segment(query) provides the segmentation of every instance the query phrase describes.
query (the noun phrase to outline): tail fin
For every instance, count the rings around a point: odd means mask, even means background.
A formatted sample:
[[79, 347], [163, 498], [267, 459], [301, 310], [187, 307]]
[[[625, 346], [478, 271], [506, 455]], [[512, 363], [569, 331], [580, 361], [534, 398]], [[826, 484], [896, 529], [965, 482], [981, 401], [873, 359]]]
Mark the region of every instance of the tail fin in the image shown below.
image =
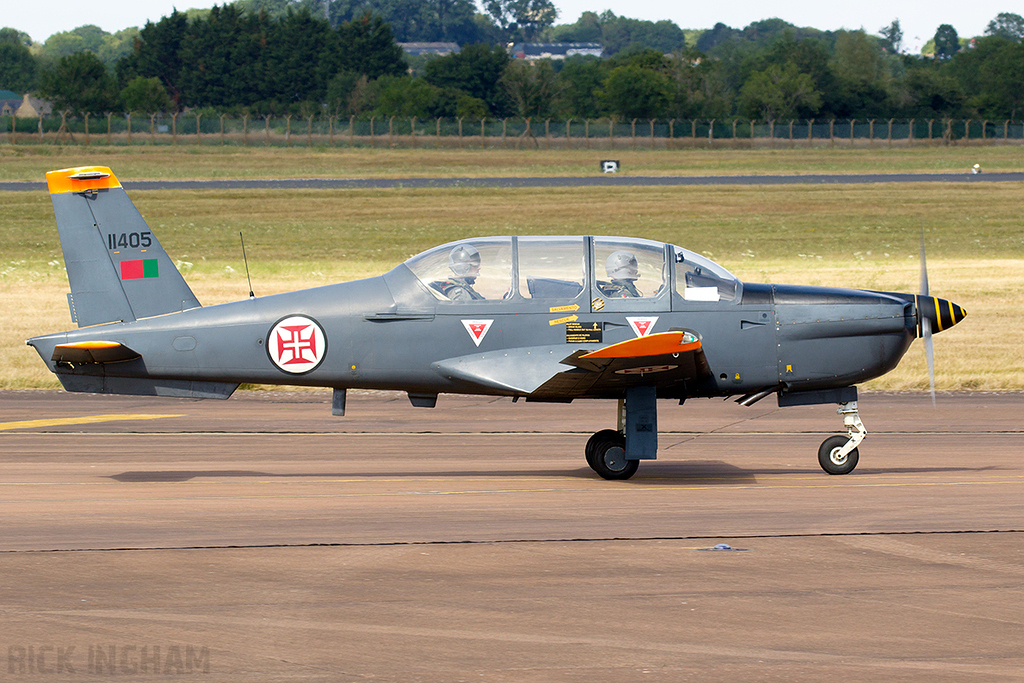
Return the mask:
[[115, 321], [129, 321], [199, 307], [198, 301], [109, 168], [105, 167], [79, 167], [48, 172], [47, 178], [71, 289], [68, 295], [72, 318], [80, 327]]

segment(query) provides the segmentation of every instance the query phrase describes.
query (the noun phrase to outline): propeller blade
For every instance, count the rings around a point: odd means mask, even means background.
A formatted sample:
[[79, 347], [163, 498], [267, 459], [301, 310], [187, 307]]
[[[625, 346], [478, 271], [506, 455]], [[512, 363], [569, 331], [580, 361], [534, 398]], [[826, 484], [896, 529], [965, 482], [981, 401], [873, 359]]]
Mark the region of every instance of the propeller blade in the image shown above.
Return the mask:
[[926, 297], [929, 293], [928, 278], [927, 274], [925, 250], [925, 237], [923, 227], [921, 233], [921, 234], [920, 279], [920, 294]]
[[930, 391], [933, 407], [936, 405], [935, 384], [934, 359], [933, 343], [931, 325], [931, 321], [927, 318], [922, 318], [922, 335], [924, 340], [930, 387]]

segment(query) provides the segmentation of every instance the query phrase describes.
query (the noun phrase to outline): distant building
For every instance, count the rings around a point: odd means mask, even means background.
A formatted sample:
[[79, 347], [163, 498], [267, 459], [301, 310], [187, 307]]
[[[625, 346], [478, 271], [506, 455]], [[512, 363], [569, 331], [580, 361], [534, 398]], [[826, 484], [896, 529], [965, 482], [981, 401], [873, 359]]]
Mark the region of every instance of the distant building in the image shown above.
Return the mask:
[[512, 58], [534, 61], [545, 59], [562, 60], [575, 55], [583, 55], [601, 57], [603, 50], [602, 45], [598, 43], [517, 43], [512, 46], [511, 52]]
[[438, 55], [442, 56], [460, 52], [460, 47], [457, 43], [451, 42], [411, 42], [407, 43], [397, 43], [405, 52], [408, 56], [434, 55]]
[[5, 116], [13, 114], [21, 105], [23, 98], [13, 91], [5, 90], [0, 90], [0, 114]]
[[52, 104], [48, 101], [39, 99], [26, 93], [14, 115], [20, 118], [35, 118], [41, 115], [49, 115], [52, 111]]

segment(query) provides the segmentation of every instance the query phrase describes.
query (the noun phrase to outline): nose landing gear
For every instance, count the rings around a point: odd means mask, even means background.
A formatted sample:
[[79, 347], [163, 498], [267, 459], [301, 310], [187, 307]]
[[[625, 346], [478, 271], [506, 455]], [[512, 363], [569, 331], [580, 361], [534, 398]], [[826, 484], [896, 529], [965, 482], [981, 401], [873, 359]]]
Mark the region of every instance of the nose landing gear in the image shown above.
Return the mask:
[[860, 419], [856, 400], [840, 403], [837, 413], [844, 417], [844, 424], [848, 433], [847, 437], [837, 435], [828, 438], [819, 446], [818, 456], [819, 464], [825, 472], [835, 475], [849, 474], [855, 468], [859, 459], [859, 452], [857, 448], [866, 436], [866, 429]]

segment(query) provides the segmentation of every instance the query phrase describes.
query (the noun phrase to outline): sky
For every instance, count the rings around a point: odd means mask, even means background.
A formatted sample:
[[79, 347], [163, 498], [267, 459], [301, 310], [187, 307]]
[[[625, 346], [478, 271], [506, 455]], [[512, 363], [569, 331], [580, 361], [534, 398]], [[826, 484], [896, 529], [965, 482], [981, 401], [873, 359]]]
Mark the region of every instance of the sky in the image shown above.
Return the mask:
[[[918, 0], [862, 0], [848, 3], [828, 2], [824, 0], [788, 0], [774, 9], [761, 0], [734, 0], [722, 5], [711, 2], [684, 3], [676, 0], [553, 0], [560, 13], [557, 23], [573, 23], [586, 9], [600, 12], [607, 9], [619, 16], [656, 21], [669, 18], [682, 28], [710, 28], [718, 21], [738, 29], [758, 20], [777, 17], [796, 25], [828, 30], [862, 28], [872, 35], [898, 18], [904, 33], [904, 50], [916, 53], [932, 37], [940, 24], [950, 23], [962, 38], [983, 34], [988, 22], [1001, 12], [1021, 13], [1020, 7], [1012, 7], [1020, 0], [980, 0], [925, 3]], [[28, 33], [36, 42], [41, 42], [54, 33], [69, 30], [85, 24], [94, 24], [111, 33], [132, 26], [143, 26], [147, 20], [157, 21], [177, 6], [181, 11], [192, 7], [204, 8], [223, 3], [204, 0], [105, 0], [101, 2], [83, 2], [79, 0], [49, 0], [42, 5], [25, 2], [9, 2], [0, 19], [6, 25]]]

